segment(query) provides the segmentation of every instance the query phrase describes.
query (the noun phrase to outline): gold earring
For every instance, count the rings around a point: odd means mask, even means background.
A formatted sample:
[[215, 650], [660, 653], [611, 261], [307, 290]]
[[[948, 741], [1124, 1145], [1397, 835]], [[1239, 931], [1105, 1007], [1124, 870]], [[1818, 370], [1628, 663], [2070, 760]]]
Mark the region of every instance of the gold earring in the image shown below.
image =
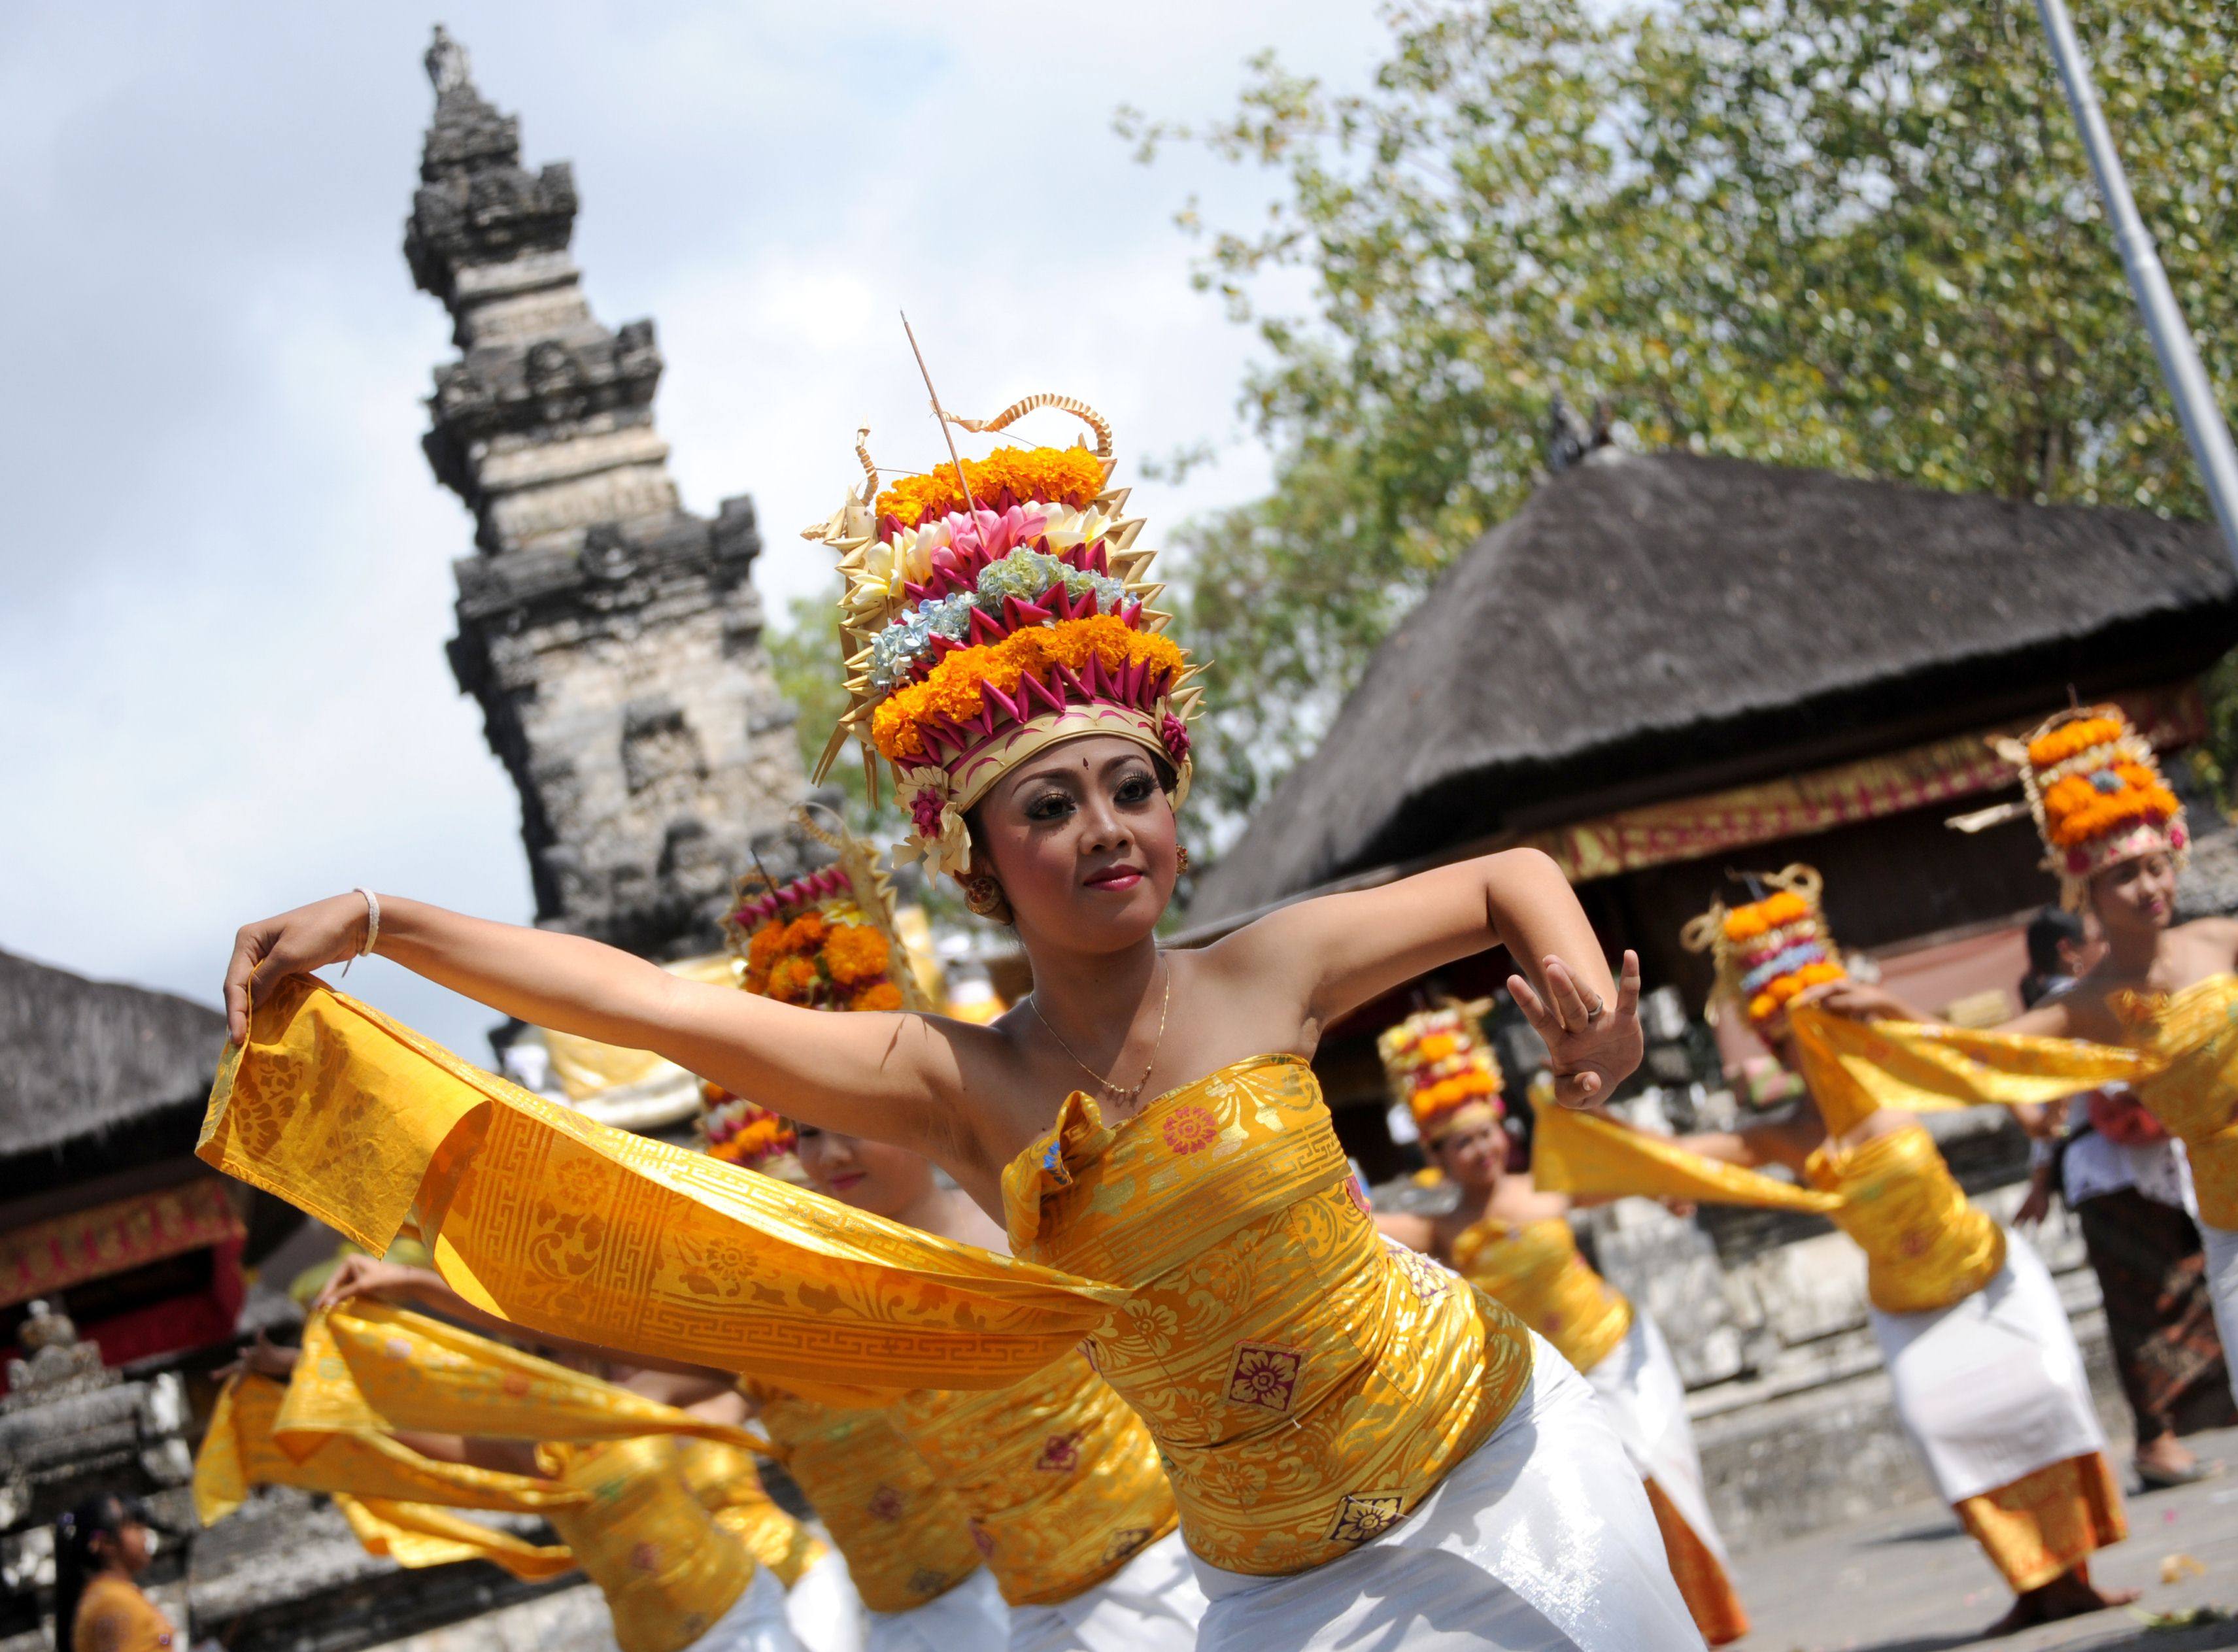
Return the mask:
[[1176, 854], [1176, 877], [1187, 876], [1189, 867], [1189, 855], [1186, 844], [1178, 844]]
[[984, 918], [992, 918], [1007, 909], [1007, 900], [999, 883], [990, 874], [977, 874], [962, 880], [966, 906], [974, 915]]

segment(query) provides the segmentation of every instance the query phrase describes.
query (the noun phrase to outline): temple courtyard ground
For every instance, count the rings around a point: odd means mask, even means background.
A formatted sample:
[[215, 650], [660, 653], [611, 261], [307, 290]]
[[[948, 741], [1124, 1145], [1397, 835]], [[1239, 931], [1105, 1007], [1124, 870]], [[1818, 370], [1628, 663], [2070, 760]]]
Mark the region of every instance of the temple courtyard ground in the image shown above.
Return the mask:
[[[2001, 1580], [1945, 1507], [1928, 1501], [1741, 1556], [1735, 1561], [1738, 1584], [1756, 1625], [1739, 1652], [1950, 1652], [1981, 1645], [2017, 1652], [2185, 1652], [2238, 1646], [2238, 1429], [2192, 1437], [2200, 1456], [2228, 1464], [2223, 1475], [2195, 1485], [2129, 1497], [2129, 1539], [2095, 1558], [2091, 1574], [2104, 1588], [2142, 1589], [2137, 1605], [1983, 1642], [1980, 1632], [2004, 1612], [2011, 1600]], [[2194, 1612], [2214, 1620], [2170, 1626]]]

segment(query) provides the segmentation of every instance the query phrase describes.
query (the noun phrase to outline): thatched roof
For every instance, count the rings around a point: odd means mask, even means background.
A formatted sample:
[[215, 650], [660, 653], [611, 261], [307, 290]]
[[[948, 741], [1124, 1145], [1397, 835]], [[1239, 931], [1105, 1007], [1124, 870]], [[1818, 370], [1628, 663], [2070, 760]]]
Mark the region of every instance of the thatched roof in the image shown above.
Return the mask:
[[1195, 923], [1220, 922], [1341, 876], [1516, 832], [1827, 763], [2063, 704], [2070, 683], [2084, 695], [2177, 680], [2238, 642], [2238, 584], [2212, 525], [2109, 508], [2046, 507], [1686, 453], [1629, 454], [1610, 448], [1545, 482], [1516, 516], [1483, 536], [1381, 645], [1318, 750], [1281, 783], [1200, 885], [1189, 915]]
[[49, 1150], [88, 1135], [116, 1133], [159, 1113], [195, 1104], [208, 1093], [225, 1038], [225, 1020], [219, 1011], [175, 995], [89, 979], [0, 951], [0, 1158]]

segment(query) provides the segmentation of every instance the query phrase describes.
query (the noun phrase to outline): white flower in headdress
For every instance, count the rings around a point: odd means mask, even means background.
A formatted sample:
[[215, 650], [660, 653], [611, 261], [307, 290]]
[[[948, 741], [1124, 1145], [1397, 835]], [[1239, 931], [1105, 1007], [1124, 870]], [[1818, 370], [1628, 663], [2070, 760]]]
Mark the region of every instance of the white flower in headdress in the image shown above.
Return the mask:
[[970, 859], [970, 833], [962, 814], [949, 799], [946, 772], [937, 767], [924, 766], [904, 770], [901, 778], [901, 799], [910, 812], [914, 828], [908, 840], [895, 850], [897, 862], [924, 859], [932, 869], [960, 876], [968, 869]]

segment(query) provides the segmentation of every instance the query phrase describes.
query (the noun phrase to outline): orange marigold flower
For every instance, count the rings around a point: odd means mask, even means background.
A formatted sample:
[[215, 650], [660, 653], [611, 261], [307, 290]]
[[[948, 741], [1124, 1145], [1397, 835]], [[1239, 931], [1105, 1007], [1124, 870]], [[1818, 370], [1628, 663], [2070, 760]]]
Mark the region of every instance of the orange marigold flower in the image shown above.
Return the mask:
[[1008, 695], [1029, 674], [1048, 682], [1060, 664], [1077, 671], [1092, 654], [1109, 670], [1143, 662], [1159, 670], [1178, 674], [1186, 662], [1179, 646], [1163, 635], [1134, 630], [1115, 615], [1100, 614], [1016, 631], [999, 641], [950, 652], [923, 680], [899, 690], [879, 704], [873, 717], [873, 738], [882, 754], [898, 763], [924, 755], [922, 725], [944, 717], [961, 721], [977, 716], [983, 707], [981, 685], [990, 684]]
[[778, 960], [770, 970], [765, 992], [767, 996], [782, 1002], [804, 1005], [811, 1001], [821, 984], [821, 976], [814, 964], [804, 957], [787, 956]]
[[822, 957], [824, 968], [833, 981], [843, 987], [851, 987], [883, 976], [890, 965], [891, 949], [884, 936], [870, 925], [843, 923], [833, 926], [824, 945]]
[[2031, 763], [2037, 769], [2048, 768], [2097, 745], [2119, 738], [2122, 727], [2118, 720], [2108, 717], [2089, 717], [2063, 724], [2030, 742], [2026, 751]]
[[753, 931], [748, 942], [747, 960], [750, 971], [765, 973], [785, 950], [784, 937], [785, 924], [772, 922], [765, 923]]
[[[999, 447], [983, 459], [964, 459], [962, 466], [974, 499], [982, 508], [1007, 508], [1008, 504], [1036, 501], [1083, 508], [1102, 492], [1105, 474], [1101, 461], [1083, 448]], [[874, 511], [877, 518], [894, 517], [907, 529], [967, 507], [953, 467], [943, 466], [926, 475], [903, 478], [878, 495]]]
[[899, 987], [891, 981], [879, 981], [866, 987], [856, 994], [850, 1004], [850, 1008], [856, 1011], [894, 1011], [902, 1008], [903, 1000]]
[[831, 927], [821, 912], [811, 909], [789, 922], [785, 928], [784, 944], [785, 952], [804, 955], [811, 953], [822, 944]]

